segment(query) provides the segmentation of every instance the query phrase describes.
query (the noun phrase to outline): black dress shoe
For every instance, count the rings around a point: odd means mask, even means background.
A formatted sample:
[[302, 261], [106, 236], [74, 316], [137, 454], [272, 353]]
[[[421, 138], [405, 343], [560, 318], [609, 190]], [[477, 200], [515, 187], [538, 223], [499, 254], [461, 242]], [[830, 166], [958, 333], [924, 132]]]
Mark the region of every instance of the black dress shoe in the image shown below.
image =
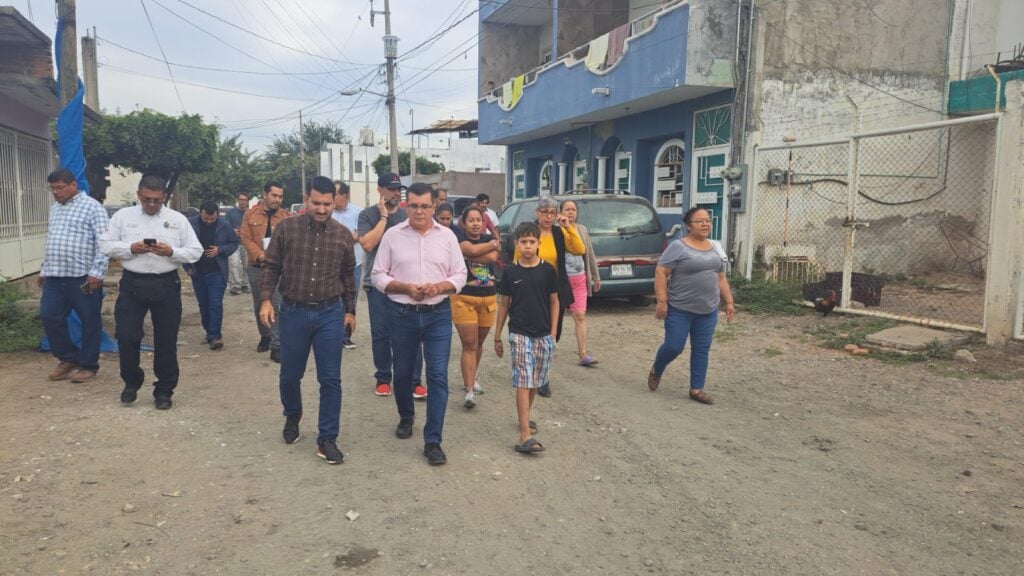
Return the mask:
[[409, 418], [407, 419], [401, 419], [395, 431], [396, 437], [403, 439], [409, 438], [413, 435], [412, 427], [414, 423], [414, 418]]
[[281, 362], [281, 356], [280, 349], [274, 349], [270, 351], [270, 359], [274, 362], [280, 364]]
[[551, 397], [551, 391], [549, 382], [545, 384], [538, 388], [538, 395], [547, 398]]
[[137, 388], [126, 385], [123, 390], [120, 397], [120, 401], [124, 404], [131, 404], [135, 402], [137, 398], [138, 389]]
[[271, 338], [269, 337], [261, 337], [261, 338], [256, 348], [256, 352], [259, 353], [267, 352], [270, 348]]
[[447, 458], [439, 443], [427, 443], [424, 448], [423, 454], [427, 458], [428, 464], [435, 466], [447, 464]]
[[159, 410], [167, 410], [171, 408], [173, 403], [171, 397], [166, 395], [162, 395], [158, 396], [155, 396], [154, 400], [156, 409]]

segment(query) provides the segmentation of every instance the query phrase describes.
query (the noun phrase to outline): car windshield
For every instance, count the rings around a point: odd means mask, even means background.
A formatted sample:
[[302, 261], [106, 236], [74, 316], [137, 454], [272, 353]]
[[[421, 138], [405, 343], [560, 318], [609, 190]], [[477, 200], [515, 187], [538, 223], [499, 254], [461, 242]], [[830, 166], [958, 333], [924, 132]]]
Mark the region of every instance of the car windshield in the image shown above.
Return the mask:
[[580, 209], [587, 212], [588, 231], [592, 234], [610, 234], [627, 235], [660, 233], [661, 226], [656, 214], [650, 207], [640, 202], [626, 201], [594, 201], [588, 202]]

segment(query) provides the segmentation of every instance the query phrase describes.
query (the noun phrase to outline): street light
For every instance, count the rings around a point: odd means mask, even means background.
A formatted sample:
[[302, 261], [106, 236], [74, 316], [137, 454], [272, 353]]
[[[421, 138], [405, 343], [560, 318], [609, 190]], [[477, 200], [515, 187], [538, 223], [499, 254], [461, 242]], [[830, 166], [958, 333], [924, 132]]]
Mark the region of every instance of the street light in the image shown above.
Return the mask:
[[363, 88], [341, 90], [339, 94], [346, 96], [351, 96], [363, 93], [367, 93], [386, 98], [384, 100], [389, 112], [389, 142], [391, 161], [391, 169], [393, 173], [399, 174], [399, 158], [397, 142], [397, 127], [394, 112], [394, 104], [395, 100], [390, 89], [388, 94], [381, 93]]

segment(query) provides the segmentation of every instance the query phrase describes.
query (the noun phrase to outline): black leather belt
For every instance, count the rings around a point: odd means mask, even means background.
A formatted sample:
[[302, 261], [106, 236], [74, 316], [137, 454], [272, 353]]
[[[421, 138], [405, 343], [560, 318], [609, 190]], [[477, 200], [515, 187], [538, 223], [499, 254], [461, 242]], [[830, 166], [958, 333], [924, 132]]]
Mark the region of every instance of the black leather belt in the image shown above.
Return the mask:
[[436, 304], [398, 304], [403, 310], [420, 313], [433, 312], [443, 308], [449, 304], [448, 300], [446, 299]]
[[287, 299], [283, 299], [283, 303], [296, 308], [306, 310], [317, 310], [327, 308], [340, 302], [340, 297], [335, 297], [333, 298], [316, 302], [312, 302], [296, 301]]
[[127, 269], [123, 269], [122, 276], [135, 277], [140, 277], [144, 278], [148, 277], [153, 278], [178, 278], [178, 269], [169, 272], [156, 274], [142, 273], [138, 273]]

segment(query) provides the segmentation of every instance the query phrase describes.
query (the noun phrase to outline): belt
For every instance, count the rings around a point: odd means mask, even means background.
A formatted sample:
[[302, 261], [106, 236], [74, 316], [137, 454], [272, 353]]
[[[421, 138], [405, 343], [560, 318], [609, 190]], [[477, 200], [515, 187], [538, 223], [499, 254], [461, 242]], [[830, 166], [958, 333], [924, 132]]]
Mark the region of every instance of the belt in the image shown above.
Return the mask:
[[414, 304], [396, 303], [402, 310], [407, 311], [420, 313], [433, 312], [442, 309], [449, 304], [447, 298], [441, 302], [434, 304]]
[[287, 299], [283, 299], [283, 303], [296, 308], [306, 310], [317, 310], [327, 308], [333, 305], [340, 303], [340, 297], [335, 297], [324, 301], [310, 302], [298, 301]]
[[161, 278], [165, 277], [169, 278], [173, 277], [174, 278], [178, 277], [178, 270], [176, 269], [169, 272], [163, 273], [138, 273], [124, 268], [122, 274], [125, 276]]

